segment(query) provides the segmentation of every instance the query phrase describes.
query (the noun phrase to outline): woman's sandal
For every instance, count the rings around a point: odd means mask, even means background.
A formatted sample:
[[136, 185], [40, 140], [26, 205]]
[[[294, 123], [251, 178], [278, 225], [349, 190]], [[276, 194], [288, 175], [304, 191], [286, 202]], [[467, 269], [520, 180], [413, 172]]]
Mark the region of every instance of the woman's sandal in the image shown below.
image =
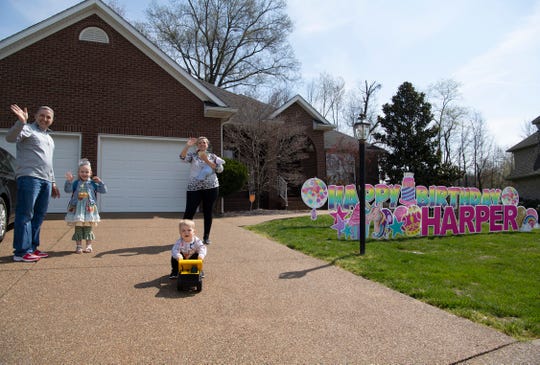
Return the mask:
[[76, 252], [77, 254], [81, 254], [83, 251], [82, 246], [78, 245], [76, 247]]
[[87, 245], [87, 246], [84, 250], [83, 252], [86, 253], [91, 253], [93, 250], [91, 245]]

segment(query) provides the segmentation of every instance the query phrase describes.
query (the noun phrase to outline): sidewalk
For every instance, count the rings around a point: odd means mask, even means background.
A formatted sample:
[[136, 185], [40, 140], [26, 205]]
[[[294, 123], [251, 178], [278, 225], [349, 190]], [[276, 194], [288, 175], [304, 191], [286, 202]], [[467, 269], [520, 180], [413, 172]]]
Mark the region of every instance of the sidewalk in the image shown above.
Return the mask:
[[[0, 364], [185, 364], [520, 364], [540, 364], [540, 342], [520, 343], [508, 336], [430, 306], [249, 232], [241, 227], [280, 216], [250, 216], [218, 218], [214, 220], [212, 239], [205, 265], [206, 276], [201, 293], [178, 292], [174, 281], [168, 280], [170, 249], [178, 236], [177, 217], [171, 216], [108, 217], [96, 228], [95, 253], [78, 255], [73, 253], [72, 230], [60, 219], [48, 218], [42, 229], [42, 248], [52, 256], [37, 263], [13, 263], [11, 253], [12, 229], [0, 245], [0, 314], [3, 319], [0, 329]], [[202, 219], [196, 219], [197, 227], [202, 230]]]

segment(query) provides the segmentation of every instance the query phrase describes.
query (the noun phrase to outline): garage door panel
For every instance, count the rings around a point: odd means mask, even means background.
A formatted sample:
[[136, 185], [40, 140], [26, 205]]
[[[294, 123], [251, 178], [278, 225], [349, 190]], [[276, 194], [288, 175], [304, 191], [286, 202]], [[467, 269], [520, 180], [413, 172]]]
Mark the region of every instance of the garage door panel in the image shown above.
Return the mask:
[[[78, 162], [80, 158], [80, 134], [51, 133], [53, 139], [55, 144], [55, 149], [53, 159], [53, 164], [57, 186], [60, 190], [60, 199], [50, 199], [48, 210], [49, 213], [65, 213], [69, 201], [70, 195], [63, 192], [66, 171], [77, 171]], [[5, 139], [8, 129], [0, 130], [0, 146], [16, 156], [16, 143], [8, 143]]]
[[55, 142], [54, 165], [55, 176], [57, 185], [60, 191], [60, 199], [50, 199], [48, 211], [56, 213], [66, 213], [67, 206], [71, 195], [64, 192], [65, 175], [67, 171], [71, 171], [76, 177], [77, 175], [78, 163], [80, 159], [80, 136], [76, 135], [65, 135], [56, 133], [52, 133], [51, 135]]
[[101, 211], [106, 212], [179, 212], [185, 209], [185, 193], [189, 171], [189, 164], [182, 163], [178, 157], [186, 142], [181, 140], [139, 138], [134, 137], [100, 136], [100, 176], [108, 184], [109, 192], [101, 196]]

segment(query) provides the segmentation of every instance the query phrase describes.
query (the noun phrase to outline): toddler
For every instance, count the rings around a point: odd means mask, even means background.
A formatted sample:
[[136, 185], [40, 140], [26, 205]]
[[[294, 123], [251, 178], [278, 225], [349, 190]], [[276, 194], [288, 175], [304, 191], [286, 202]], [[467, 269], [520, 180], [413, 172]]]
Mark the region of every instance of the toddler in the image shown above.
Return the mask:
[[207, 248], [200, 239], [195, 234], [195, 224], [192, 220], [184, 219], [179, 222], [179, 228], [180, 238], [177, 240], [172, 249], [171, 266], [171, 273], [169, 277], [170, 279], [174, 279], [178, 277], [178, 267], [179, 269], [178, 261], [184, 259], [196, 259], [203, 260], [206, 255]]
[[[207, 176], [213, 173], [213, 169], [207, 164], [203, 164], [203, 165], [200, 171], [197, 176], [197, 180], [201, 180], [199, 181], [205, 180]], [[220, 157], [216, 156], [215, 164], [217, 165], [216, 168], [216, 172], [220, 173], [224, 170], [223, 165], [224, 163], [225, 165], [225, 160], [221, 159]], [[199, 151], [199, 156], [201, 155], [201, 151], [200, 153]]]

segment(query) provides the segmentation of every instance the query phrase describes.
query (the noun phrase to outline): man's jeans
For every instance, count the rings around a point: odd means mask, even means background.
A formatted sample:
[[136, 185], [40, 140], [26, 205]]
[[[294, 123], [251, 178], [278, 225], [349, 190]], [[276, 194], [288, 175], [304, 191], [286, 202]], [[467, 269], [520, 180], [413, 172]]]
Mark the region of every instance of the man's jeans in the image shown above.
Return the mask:
[[22, 256], [27, 253], [31, 253], [35, 251], [40, 243], [40, 229], [48, 208], [49, 199], [51, 195], [52, 183], [43, 179], [27, 176], [22, 176], [17, 178], [17, 203], [15, 215], [13, 247], [15, 256]]

